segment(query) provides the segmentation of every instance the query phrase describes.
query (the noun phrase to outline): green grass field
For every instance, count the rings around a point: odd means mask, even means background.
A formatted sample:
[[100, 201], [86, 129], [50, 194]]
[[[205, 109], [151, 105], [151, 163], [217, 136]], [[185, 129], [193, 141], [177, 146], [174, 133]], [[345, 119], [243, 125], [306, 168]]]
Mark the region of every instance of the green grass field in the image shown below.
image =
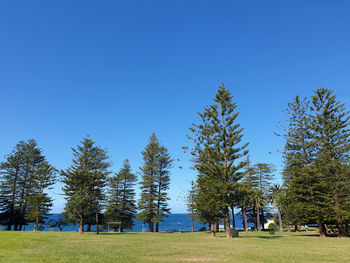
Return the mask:
[[75, 232], [12, 232], [0, 231], [0, 262], [101, 262], [105, 263], [110, 262], [279, 262], [350, 262], [350, 238], [319, 238], [315, 236], [316, 232], [284, 233], [277, 232], [273, 237], [266, 233], [249, 233], [249, 237], [245, 237], [245, 233], [240, 233], [240, 238], [226, 239], [220, 233], [216, 239], [211, 239], [208, 233], [102, 233], [98, 236], [94, 233], [86, 233], [81, 237]]

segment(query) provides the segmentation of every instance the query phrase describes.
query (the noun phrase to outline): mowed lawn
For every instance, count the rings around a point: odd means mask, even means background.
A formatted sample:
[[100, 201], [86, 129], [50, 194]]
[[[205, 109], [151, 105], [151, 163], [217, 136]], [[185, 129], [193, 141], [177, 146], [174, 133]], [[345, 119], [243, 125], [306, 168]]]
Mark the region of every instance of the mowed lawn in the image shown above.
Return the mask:
[[216, 239], [211, 239], [208, 233], [102, 233], [98, 236], [94, 233], [85, 233], [82, 237], [75, 232], [14, 232], [0, 231], [0, 262], [104, 262], [221, 262], [337, 262], [350, 262], [350, 238], [319, 238], [311, 235], [316, 232], [284, 233], [277, 232], [273, 237], [266, 233], [250, 233], [248, 238], [244, 233], [240, 233], [240, 238], [226, 239], [221, 232]]

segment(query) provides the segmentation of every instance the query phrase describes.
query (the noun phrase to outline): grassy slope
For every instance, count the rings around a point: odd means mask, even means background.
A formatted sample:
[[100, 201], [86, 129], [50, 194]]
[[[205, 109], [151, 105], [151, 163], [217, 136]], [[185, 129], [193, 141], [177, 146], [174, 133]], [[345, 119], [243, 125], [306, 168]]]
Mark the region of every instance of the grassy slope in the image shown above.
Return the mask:
[[249, 233], [249, 238], [245, 237], [245, 233], [240, 233], [241, 237], [229, 240], [220, 235], [215, 239], [210, 239], [209, 235], [205, 233], [162, 233], [158, 234], [138, 233], [103, 233], [98, 236], [93, 233], [87, 233], [81, 236], [74, 232], [66, 232], [62, 233], [54, 232], [10, 232], [0, 231], [0, 262], [127, 262], [280, 262], [350, 262], [350, 238], [320, 238], [309, 236], [302, 236], [304, 233], [278, 233], [274, 236], [270, 236], [266, 233]]

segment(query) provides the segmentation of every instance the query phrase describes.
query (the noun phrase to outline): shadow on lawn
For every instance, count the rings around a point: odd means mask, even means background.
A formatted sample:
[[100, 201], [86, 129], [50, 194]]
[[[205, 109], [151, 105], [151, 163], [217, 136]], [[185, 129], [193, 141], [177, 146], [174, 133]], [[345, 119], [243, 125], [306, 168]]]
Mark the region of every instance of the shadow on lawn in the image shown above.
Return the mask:
[[282, 236], [274, 236], [270, 235], [272, 236], [255, 236], [256, 238], [267, 239], [276, 239], [284, 237]]

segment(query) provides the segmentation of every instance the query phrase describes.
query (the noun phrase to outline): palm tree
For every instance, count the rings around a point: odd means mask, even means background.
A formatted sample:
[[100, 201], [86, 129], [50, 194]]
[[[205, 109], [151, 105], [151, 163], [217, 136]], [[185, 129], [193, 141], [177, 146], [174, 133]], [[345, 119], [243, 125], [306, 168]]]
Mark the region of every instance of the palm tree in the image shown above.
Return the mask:
[[254, 189], [252, 193], [252, 200], [254, 203], [256, 208], [257, 214], [256, 212], [257, 219], [256, 217], [257, 223], [257, 230], [260, 231], [261, 231], [260, 214], [259, 212], [261, 207], [262, 207], [265, 205], [265, 201], [264, 196], [262, 190], [258, 189]]
[[283, 230], [281, 212], [281, 207], [283, 195], [283, 189], [280, 185], [276, 184], [272, 186], [270, 190], [270, 200], [271, 204], [275, 205], [276, 209], [277, 207], [278, 214], [279, 226], [279, 230], [281, 231]]

